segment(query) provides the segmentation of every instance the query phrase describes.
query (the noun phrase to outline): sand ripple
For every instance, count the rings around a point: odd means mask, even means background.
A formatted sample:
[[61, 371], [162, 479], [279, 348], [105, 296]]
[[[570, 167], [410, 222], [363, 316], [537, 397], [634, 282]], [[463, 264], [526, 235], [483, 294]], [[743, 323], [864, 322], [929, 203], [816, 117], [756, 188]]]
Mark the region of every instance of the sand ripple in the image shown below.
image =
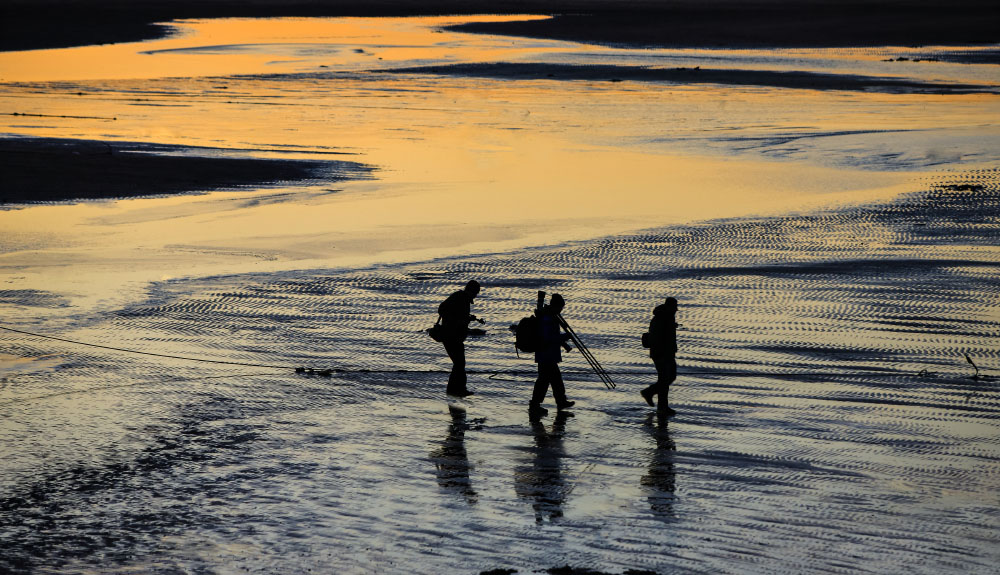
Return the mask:
[[[169, 354], [280, 365], [385, 370], [320, 377], [275, 370], [203, 365], [0, 335], [0, 350], [24, 359], [0, 386], [5, 461], [0, 493], [1, 570], [19, 572], [153, 571], [477, 572], [500, 567], [530, 570], [562, 565], [619, 572], [629, 568], [691, 573], [993, 572], [1000, 561], [1000, 463], [997, 326], [1000, 297], [1000, 179], [996, 171], [981, 171], [931, 183], [927, 191], [889, 203], [800, 216], [712, 222], [566, 246], [354, 271], [327, 270], [169, 281], [155, 285], [144, 302], [110, 313], [71, 334], [91, 342]], [[529, 422], [524, 408], [530, 393], [532, 362], [516, 358], [507, 325], [531, 310], [536, 289], [562, 293], [568, 301], [565, 315], [620, 385], [608, 392], [574, 352], [564, 365], [576, 416]], [[447, 359], [422, 331], [434, 321], [437, 301], [473, 276], [485, 285], [475, 310], [489, 319], [487, 335], [469, 341], [472, 398], [448, 406], [443, 393]], [[680, 299], [680, 376], [671, 397], [680, 413], [667, 424], [640, 402], [637, 391], [652, 379], [650, 362], [638, 342], [653, 306], [667, 294]], [[0, 292], [23, 305], [62, 305], [55, 295]], [[963, 354], [970, 355], [991, 378], [975, 380]]]

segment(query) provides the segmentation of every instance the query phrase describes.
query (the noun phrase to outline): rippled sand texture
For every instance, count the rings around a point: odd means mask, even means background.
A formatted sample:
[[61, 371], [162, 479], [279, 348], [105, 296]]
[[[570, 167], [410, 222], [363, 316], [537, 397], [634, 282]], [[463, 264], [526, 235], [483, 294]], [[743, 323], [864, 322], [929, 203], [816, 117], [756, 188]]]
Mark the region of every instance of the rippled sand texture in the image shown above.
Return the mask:
[[[564, 565], [622, 572], [625, 568], [713, 573], [878, 572], [989, 573], [1000, 559], [1000, 428], [997, 378], [974, 381], [962, 354], [997, 369], [1000, 173], [985, 170], [930, 184], [927, 191], [884, 204], [800, 216], [714, 222], [556, 248], [378, 268], [174, 280], [156, 285], [147, 301], [93, 320], [73, 336], [93, 342], [231, 361], [389, 370], [324, 377], [152, 358], [3, 335], [3, 347], [21, 350], [29, 343], [35, 354], [2, 389], [6, 460], [0, 514], [6, 568], [44, 565], [64, 572], [133, 568], [160, 571], [476, 572], [501, 566], [526, 571]], [[531, 362], [516, 359], [506, 326], [530, 309], [536, 288], [561, 292], [569, 302], [564, 314], [619, 383], [616, 392], [604, 388], [574, 352], [564, 362], [575, 417], [527, 421]], [[435, 302], [471, 276], [485, 284], [475, 310], [490, 319], [488, 334], [469, 343], [472, 399], [448, 404], [443, 383], [448, 361], [421, 329], [432, 323]], [[637, 341], [653, 306], [667, 293], [680, 299], [680, 374], [673, 396], [678, 416], [662, 421], [637, 396], [653, 375]], [[42, 294], [22, 294], [29, 305], [59, 305]]]

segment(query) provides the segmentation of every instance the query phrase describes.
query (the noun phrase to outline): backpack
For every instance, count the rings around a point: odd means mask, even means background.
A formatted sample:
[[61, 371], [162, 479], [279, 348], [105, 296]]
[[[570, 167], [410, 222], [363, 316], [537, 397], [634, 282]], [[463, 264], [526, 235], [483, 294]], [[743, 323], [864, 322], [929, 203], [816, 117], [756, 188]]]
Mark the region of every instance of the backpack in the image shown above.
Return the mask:
[[541, 334], [540, 333], [541, 327], [539, 319], [534, 315], [523, 317], [516, 325], [510, 326], [510, 330], [515, 334], [515, 351], [519, 350], [531, 353], [537, 351], [540, 345]]

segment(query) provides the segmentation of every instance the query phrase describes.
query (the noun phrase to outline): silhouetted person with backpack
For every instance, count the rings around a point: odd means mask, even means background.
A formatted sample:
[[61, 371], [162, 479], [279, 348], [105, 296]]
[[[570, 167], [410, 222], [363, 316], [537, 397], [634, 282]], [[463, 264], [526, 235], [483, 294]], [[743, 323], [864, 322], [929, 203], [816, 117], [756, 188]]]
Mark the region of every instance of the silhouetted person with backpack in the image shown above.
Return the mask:
[[539, 338], [538, 347], [535, 353], [535, 361], [538, 366], [538, 375], [529, 407], [529, 411], [532, 416], [546, 415], [548, 411], [541, 407], [550, 385], [558, 409], [562, 410], [573, 406], [575, 402], [567, 400], [564, 385], [558, 365], [562, 358], [560, 348], [564, 346], [569, 350], [569, 346], [565, 344], [570, 335], [561, 331], [559, 316], [566, 303], [560, 294], [553, 294], [549, 305], [543, 307], [536, 312], [539, 319]]
[[657, 382], [641, 391], [641, 395], [650, 406], [654, 406], [653, 395], [659, 395], [658, 410], [667, 415], [672, 415], [676, 412], [668, 406], [669, 385], [676, 379], [677, 368], [676, 357], [677, 348], [675, 315], [677, 310], [677, 300], [672, 297], [667, 297], [664, 304], [657, 306], [654, 310], [648, 333], [646, 337], [651, 356], [657, 371]]
[[448, 380], [447, 394], [464, 397], [474, 394], [467, 387], [466, 363], [464, 342], [468, 334], [468, 324], [472, 321], [483, 322], [470, 313], [472, 302], [480, 291], [480, 284], [474, 280], [470, 280], [463, 290], [456, 291], [440, 304], [438, 310], [441, 321], [442, 342], [450, 358], [453, 362], [453, 367]]

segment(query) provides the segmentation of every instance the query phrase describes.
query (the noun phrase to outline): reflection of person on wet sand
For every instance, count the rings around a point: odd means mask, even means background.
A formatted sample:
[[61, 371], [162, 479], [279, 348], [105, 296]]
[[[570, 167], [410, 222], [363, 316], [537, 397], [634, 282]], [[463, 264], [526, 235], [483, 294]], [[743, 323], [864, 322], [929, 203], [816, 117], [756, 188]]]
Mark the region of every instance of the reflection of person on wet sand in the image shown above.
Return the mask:
[[472, 321], [484, 322], [470, 313], [472, 302], [481, 290], [478, 281], [470, 280], [463, 290], [456, 291], [440, 304], [438, 310], [441, 320], [442, 342], [449, 356], [453, 363], [453, 367], [449, 377], [447, 389], [448, 394], [463, 397], [474, 394], [467, 387], [466, 361], [464, 341], [468, 335], [468, 324]]
[[[538, 367], [538, 375], [529, 407], [529, 412], [534, 416], [547, 414], [547, 410], [541, 407], [550, 385], [558, 409], [562, 410], [573, 406], [575, 402], [568, 400], [558, 364], [562, 359], [561, 348], [570, 337], [569, 333], [563, 333], [560, 327], [559, 316], [566, 303], [560, 294], [553, 294], [549, 305], [543, 307], [538, 311], [540, 335], [538, 349], [535, 353], [535, 361]], [[539, 302], [545, 296], [541, 293]]]
[[673, 504], [675, 500], [675, 481], [674, 456], [676, 447], [670, 435], [667, 423], [667, 414], [661, 413], [650, 413], [645, 422], [645, 427], [655, 440], [656, 448], [651, 458], [647, 472], [640, 480], [641, 485], [648, 488], [648, 500], [653, 513], [660, 517], [667, 518], [673, 517]]
[[469, 473], [471, 468], [464, 443], [464, 433], [470, 427], [466, 420], [466, 414], [465, 410], [455, 406], [449, 406], [452, 421], [448, 429], [448, 435], [442, 443], [440, 448], [430, 454], [430, 458], [435, 462], [437, 473], [438, 483], [444, 489], [462, 495], [471, 506], [478, 502], [478, 495], [472, 488]]
[[534, 499], [535, 522], [542, 523], [547, 517], [550, 521], [563, 516], [562, 507], [567, 491], [561, 475], [561, 460], [565, 453], [563, 442], [565, 431], [565, 421], [572, 415], [562, 411], [555, 416], [551, 431], [547, 431], [541, 420], [536, 418], [530, 420], [534, 437], [533, 458], [532, 464], [515, 473], [515, 491], [519, 497]]
[[677, 310], [677, 300], [672, 297], [667, 297], [664, 303], [654, 308], [654, 316], [651, 320], [647, 337], [650, 354], [657, 371], [657, 379], [656, 383], [642, 390], [641, 395], [650, 406], [654, 406], [653, 395], [659, 395], [658, 410], [668, 415], [672, 415], [676, 412], [668, 406], [668, 394], [670, 385], [676, 378], [677, 369], [676, 358], [677, 347], [675, 314]]

